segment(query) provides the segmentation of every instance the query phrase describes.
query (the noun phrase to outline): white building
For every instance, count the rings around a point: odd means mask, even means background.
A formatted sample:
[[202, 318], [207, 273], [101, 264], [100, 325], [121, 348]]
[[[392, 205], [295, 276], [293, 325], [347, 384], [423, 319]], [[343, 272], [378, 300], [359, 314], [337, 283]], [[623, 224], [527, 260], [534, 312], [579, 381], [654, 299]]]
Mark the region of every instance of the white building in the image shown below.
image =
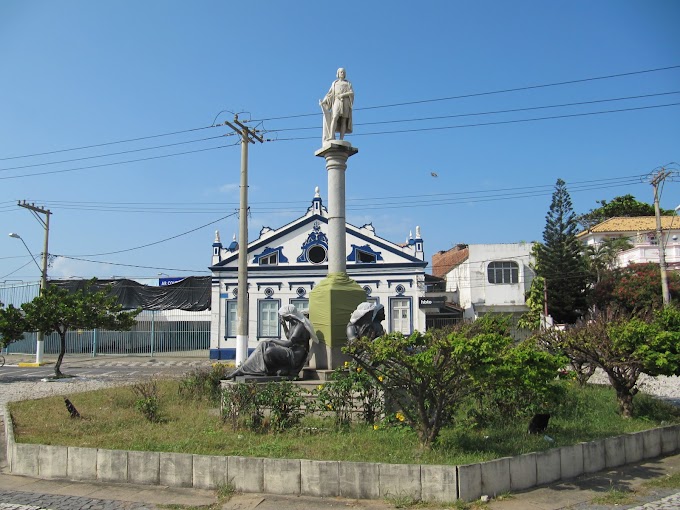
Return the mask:
[[[633, 247], [619, 253], [617, 259], [617, 267], [625, 267], [631, 263], [659, 263], [659, 241], [656, 230], [656, 218], [652, 215], [642, 217], [619, 217], [611, 218], [588, 229], [579, 233], [577, 237], [582, 243], [588, 246], [597, 246], [611, 239], [625, 238]], [[680, 244], [678, 240], [680, 236], [680, 218], [673, 216], [661, 216], [661, 224], [663, 235], [662, 239], [665, 250], [665, 259], [670, 270], [680, 268]]]
[[[259, 340], [284, 337], [276, 312], [281, 306], [289, 303], [304, 311], [308, 311], [310, 290], [328, 274], [328, 214], [317, 189], [311, 205], [303, 216], [277, 229], [263, 227], [259, 238], [249, 243], [247, 251], [249, 300], [248, 335], [248, 349], [254, 349]], [[367, 300], [377, 301], [386, 308], [386, 331], [409, 334], [416, 330], [425, 331], [425, 316], [419, 307], [419, 297], [424, 296], [424, 244], [417, 226], [416, 235], [403, 244], [396, 244], [379, 237], [371, 223], [359, 227], [346, 223], [347, 274], [366, 290]], [[211, 338], [210, 359], [234, 359], [236, 343], [238, 245], [235, 240], [225, 249], [216, 232], [212, 260]]]
[[480, 244], [470, 245], [460, 244], [447, 251], [443, 251], [433, 255], [432, 264], [433, 275], [445, 279], [446, 292], [452, 294], [456, 302], [463, 310], [463, 318], [474, 319], [486, 313], [507, 313], [518, 316], [528, 311], [525, 301], [525, 296], [535, 275], [530, 266], [531, 258], [531, 243], [514, 243], [510, 244]]

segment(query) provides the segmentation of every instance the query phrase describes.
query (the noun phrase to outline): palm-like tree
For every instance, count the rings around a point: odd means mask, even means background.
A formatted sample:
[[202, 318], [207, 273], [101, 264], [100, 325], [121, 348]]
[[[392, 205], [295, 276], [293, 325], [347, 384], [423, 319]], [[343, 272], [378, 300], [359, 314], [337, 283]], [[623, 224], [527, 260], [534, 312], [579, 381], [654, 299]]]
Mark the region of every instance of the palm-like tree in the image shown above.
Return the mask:
[[596, 276], [596, 282], [600, 282], [605, 272], [613, 270], [616, 266], [619, 253], [633, 247], [632, 243], [627, 238], [609, 238], [600, 243], [586, 246], [585, 250], [586, 260], [589, 270]]

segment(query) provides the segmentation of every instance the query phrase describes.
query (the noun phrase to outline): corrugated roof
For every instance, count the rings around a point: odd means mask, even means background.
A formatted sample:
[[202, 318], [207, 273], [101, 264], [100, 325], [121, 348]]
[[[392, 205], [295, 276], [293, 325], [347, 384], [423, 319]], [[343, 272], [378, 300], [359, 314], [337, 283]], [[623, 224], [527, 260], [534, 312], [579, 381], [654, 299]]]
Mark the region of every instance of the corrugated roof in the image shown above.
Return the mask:
[[[579, 233], [576, 237], [581, 237], [591, 233], [624, 232], [653, 231], [656, 229], [656, 218], [653, 216], [642, 216], [640, 217], [614, 217], [596, 225], [590, 229]], [[662, 216], [661, 221], [662, 229], [667, 230], [673, 228], [680, 229], [680, 219], [675, 216]]]

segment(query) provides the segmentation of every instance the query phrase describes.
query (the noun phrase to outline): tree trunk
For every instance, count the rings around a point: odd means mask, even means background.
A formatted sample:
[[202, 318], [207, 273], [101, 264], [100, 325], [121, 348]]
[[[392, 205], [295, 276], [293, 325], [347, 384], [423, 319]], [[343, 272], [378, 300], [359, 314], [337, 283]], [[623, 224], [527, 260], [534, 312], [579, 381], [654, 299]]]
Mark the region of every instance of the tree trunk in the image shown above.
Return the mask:
[[630, 391], [625, 388], [616, 388], [616, 392], [619, 409], [622, 418], [632, 418], [633, 414], [633, 395]]
[[59, 332], [60, 338], [60, 350], [55, 366], [55, 377], [57, 378], [64, 377], [60, 369], [63, 358], [65, 354], [66, 348], [66, 331]]

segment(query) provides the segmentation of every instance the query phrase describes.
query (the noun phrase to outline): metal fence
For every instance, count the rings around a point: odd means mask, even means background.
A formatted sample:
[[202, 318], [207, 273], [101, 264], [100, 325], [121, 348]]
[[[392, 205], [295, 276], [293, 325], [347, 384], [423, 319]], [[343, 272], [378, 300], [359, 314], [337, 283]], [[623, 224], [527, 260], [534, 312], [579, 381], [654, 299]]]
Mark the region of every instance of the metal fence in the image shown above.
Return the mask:
[[[135, 326], [129, 331], [87, 330], [77, 330], [66, 332], [66, 353], [88, 354], [94, 357], [98, 355], [160, 356], [179, 355], [186, 357], [208, 358], [210, 345], [210, 311], [192, 312], [179, 310], [161, 311], [151, 311], [145, 310], [137, 316]], [[36, 333], [25, 333], [24, 338], [9, 345], [6, 353], [36, 354]], [[60, 337], [56, 332], [44, 337], [44, 354], [58, 354], [60, 350]]]
[[40, 283], [38, 282], [28, 282], [18, 281], [16, 282], [3, 282], [0, 285], [0, 303], [3, 303], [5, 306], [12, 305], [17, 308], [21, 306], [21, 304], [29, 302], [39, 295]]

